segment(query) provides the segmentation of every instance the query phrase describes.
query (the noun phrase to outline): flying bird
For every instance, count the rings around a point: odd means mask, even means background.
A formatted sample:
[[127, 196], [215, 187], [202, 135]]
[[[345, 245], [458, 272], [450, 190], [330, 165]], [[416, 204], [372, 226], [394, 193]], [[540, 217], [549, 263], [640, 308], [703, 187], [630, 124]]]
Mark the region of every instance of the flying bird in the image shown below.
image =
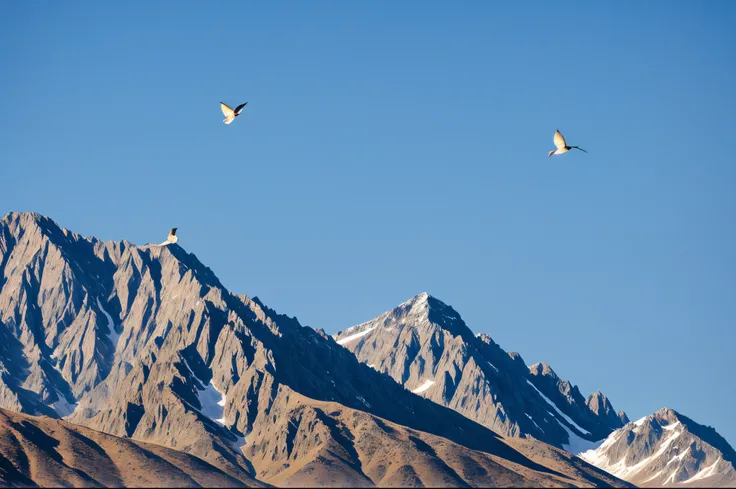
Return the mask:
[[549, 152], [548, 157], [550, 157], [554, 154], [561, 154], [565, 153], [574, 148], [582, 151], [587, 153], [587, 151], [583, 149], [578, 146], [568, 146], [563, 136], [558, 129], [556, 131], [553, 140], [557, 148]]
[[246, 102], [236, 107], [236, 109], [234, 110], [226, 104], [221, 101], [221, 109], [226, 118], [222, 121], [226, 124], [229, 124], [241, 113], [243, 109], [247, 104]]
[[178, 237], [176, 236], [176, 232], [178, 228], [172, 228], [168, 236], [166, 243], [169, 244], [173, 244], [177, 242], [178, 241]]

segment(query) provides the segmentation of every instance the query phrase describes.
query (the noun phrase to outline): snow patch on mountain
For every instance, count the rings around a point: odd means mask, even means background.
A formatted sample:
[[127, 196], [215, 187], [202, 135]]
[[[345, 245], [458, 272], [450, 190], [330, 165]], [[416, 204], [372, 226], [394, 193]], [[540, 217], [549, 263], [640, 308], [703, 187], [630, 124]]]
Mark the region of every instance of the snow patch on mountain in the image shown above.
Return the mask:
[[641, 428], [648, 418], [648, 416], [646, 416], [641, 418], [634, 422], [635, 428], [633, 429], [634, 433], [639, 433], [639, 432]]
[[710, 477], [716, 474], [717, 472], [716, 470], [717, 466], [722, 459], [720, 456], [712, 465], [701, 470], [695, 475], [686, 481], [685, 483], [690, 483]]
[[671, 431], [677, 428], [680, 424], [681, 423], [677, 422], [662, 427], [663, 429], [667, 431]]
[[600, 446], [605, 442], [605, 439], [597, 441], [592, 441], [586, 440], [578, 435], [568, 428], [565, 424], [558, 422], [567, 433], [569, 438], [568, 444], [562, 444], [563, 449], [571, 453], [576, 454], [590, 450], [594, 450]]
[[543, 432], [545, 431], [535, 422], [535, 420], [529, 414], [525, 413], [525, 414], [532, 422], [535, 426]]
[[226, 401], [226, 396], [217, 389], [211, 381], [203, 389], [198, 391], [198, 399], [202, 408], [202, 413], [209, 418], [222, 425], [225, 425], [224, 414], [224, 408]]
[[75, 410], [78, 404], [76, 403], [69, 403], [63, 395], [57, 391], [58, 400], [52, 403], [52, 407], [61, 418], [67, 417], [72, 414]]
[[118, 340], [120, 336], [116, 331], [114, 327], [114, 323], [112, 318], [110, 314], [105, 310], [100, 301], [97, 297], [97, 303], [98, 307], [105, 317], [107, 321], [108, 331], [109, 329], [107, 336], [113, 346], [114, 350], [116, 350]]
[[362, 331], [341, 339], [336, 342], [340, 345], [343, 345], [347, 343], [355, 340], [366, 335], [375, 329], [375, 326]]
[[224, 414], [224, 407], [226, 403], [226, 396], [216, 388], [212, 380], [207, 385], [203, 385], [199, 378], [195, 375], [185, 358], [181, 360], [188, 370], [194, 382], [194, 385], [197, 391], [197, 397], [201, 407], [201, 413], [212, 420], [222, 425], [225, 425]]
[[370, 409], [372, 406], [361, 396], [356, 396], [357, 399], [363, 403], [366, 407]]
[[417, 388], [412, 391], [413, 393], [418, 394], [423, 392], [427, 390], [433, 385], [435, 384], [435, 381], [431, 380], [426, 380], [421, 386]]
[[[529, 380], [527, 378], [527, 383], [536, 390], [539, 395], [562, 417], [569, 423], [581, 432], [587, 435], [590, 435], [590, 432], [582, 428], [573, 421], [570, 417], [565, 414], [548, 398]], [[566, 428], [562, 423], [561, 425]]]

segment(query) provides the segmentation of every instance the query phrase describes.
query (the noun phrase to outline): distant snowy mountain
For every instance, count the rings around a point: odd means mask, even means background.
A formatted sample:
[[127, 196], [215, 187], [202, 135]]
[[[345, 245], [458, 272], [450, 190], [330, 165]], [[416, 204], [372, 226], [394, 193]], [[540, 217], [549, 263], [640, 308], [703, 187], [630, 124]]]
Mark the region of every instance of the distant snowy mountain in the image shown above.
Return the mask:
[[736, 452], [713, 428], [703, 426], [673, 410], [664, 408], [649, 416], [627, 425], [611, 434], [600, 447], [580, 454], [583, 459], [614, 475], [641, 487], [736, 487], [736, 472], [734, 468]]
[[519, 354], [506, 352], [486, 334], [474, 335], [455, 310], [427, 293], [422, 293], [370, 321], [340, 332], [334, 336], [337, 343], [352, 351], [362, 362], [379, 371], [387, 374], [413, 392], [452, 409], [506, 436], [530, 436], [572, 452], [589, 448], [629, 421], [623, 411], [617, 414], [607, 397], [598, 392], [585, 399], [576, 387], [558, 377], [548, 365], [540, 363], [528, 368]]

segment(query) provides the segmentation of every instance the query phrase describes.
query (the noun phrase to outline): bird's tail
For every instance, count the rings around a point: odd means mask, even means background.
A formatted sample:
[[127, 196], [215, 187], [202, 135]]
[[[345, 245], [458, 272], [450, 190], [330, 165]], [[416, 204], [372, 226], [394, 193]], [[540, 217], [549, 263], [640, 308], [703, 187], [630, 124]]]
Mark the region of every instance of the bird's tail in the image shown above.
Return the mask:
[[553, 150], [548, 153], [548, 157], [550, 157], [557, 152], [555, 151], [557, 150]]

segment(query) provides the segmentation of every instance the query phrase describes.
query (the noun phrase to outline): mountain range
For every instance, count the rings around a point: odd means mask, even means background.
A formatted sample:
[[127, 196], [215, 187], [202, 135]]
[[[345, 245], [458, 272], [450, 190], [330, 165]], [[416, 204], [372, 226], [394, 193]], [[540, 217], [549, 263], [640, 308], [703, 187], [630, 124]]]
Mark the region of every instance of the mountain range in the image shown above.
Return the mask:
[[[528, 367], [518, 353], [507, 353], [487, 335], [474, 335], [453, 308], [424, 293], [369, 322], [331, 336], [269, 308], [261, 300], [229, 292], [211, 270], [177, 244], [137, 246], [124, 240], [105, 242], [64, 229], [48, 218], [34, 213], [9, 213], [0, 220], [0, 452], [0, 485], [142, 486], [160, 484], [188, 486], [454, 486], [629, 487], [630, 472], [615, 473], [621, 458], [629, 465], [649, 456], [653, 442], [622, 445], [622, 430], [632, 429], [627, 417], [599, 392], [584, 398], [575, 386], [559, 378], [546, 363]], [[731, 484], [733, 449], [714, 432], [689, 421], [688, 435], [698, 450], [686, 471], [691, 480]]]
[[[565, 452], [536, 440], [508, 439], [456, 412], [412, 393], [387, 376], [363, 364], [323, 332], [299, 325], [297, 319], [276, 313], [258, 299], [230, 293], [211, 270], [177, 244], [136, 246], [126, 241], [104, 242], [63, 229], [49, 218], [33, 213], [8, 213], [0, 223], [0, 408], [34, 416], [63, 419], [70, 424], [126, 440], [154, 444], [188, 454], [214, 467], [215, 473], [244, 485], [391, 486], [627, 486], [624, 482]], [[18, 473], [40, 485], [45, 481], [36, 471], [27, 469], [27, 458], [20, 454], [7, 459], [5, 484], [18, 482]], [[48, 456], [66, 459], [56, 448]], [[108, 459], [116, 459], [102, 447]]]

